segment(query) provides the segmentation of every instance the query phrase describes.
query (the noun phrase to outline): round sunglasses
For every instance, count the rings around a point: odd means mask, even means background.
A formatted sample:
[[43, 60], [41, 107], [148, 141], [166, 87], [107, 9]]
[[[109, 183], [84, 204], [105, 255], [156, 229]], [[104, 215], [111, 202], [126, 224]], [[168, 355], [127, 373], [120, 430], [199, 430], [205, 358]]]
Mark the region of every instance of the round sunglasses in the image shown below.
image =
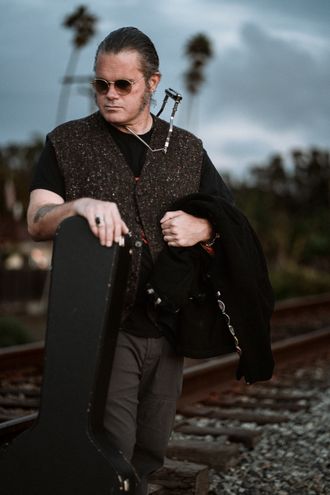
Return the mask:
[[115, 81], [109, 81], [105, 79], [101, 78], [95, 78], [91, 83], [98, 94], [102, 95], [106, 95], [110, 88], [111, 84], [113, 84], [116, 91], [120, 96], [126, 95], [130, 93], [134, 84], [144, 78], [142, 77], [139, 79], [134, 81], [130, 80], [123, 79], [119, 79]]

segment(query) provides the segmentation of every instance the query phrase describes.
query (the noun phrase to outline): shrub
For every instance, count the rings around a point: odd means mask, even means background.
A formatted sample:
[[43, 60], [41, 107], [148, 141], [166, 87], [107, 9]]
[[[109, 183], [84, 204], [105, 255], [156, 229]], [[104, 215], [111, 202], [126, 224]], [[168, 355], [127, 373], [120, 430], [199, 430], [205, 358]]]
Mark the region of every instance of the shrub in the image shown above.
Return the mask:
[[293, 263], [289, 263], [280, 268], [271, 270], [270, 277], [273, 287], [276, 299], [283, 299], [300, 296], [304, 296], [323, 293], [330, 292], [330, 275], [327, 273], [321, 272], [308, 267], [304, 267]]
[[17, 318], [11, 317], [0, 317], [0, 347], [4, 347], [23, 344], [27, 343], [31, 341], [28, 330]]

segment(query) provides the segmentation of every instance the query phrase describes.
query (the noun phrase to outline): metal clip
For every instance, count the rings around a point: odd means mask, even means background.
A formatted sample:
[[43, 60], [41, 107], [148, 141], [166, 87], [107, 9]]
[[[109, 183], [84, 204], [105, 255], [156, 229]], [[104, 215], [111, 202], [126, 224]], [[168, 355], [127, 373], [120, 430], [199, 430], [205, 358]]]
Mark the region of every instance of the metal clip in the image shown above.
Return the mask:
[[118, 476], [120, 483], [120, 488], [119, 486], [120, 491], [127, 492], [131, 491], [130, 490], [130, 482], [127, 478], [123, 480], [121, 476], [120, 475]]
[[227, 314], [225, 304], [221, 298], [221, 292], [217, 291], [216, 295], [219, 308], [226, 319], [227, 321], [228, 328], [234, 340], [235, 348], [237, 353], [240, 355], [242, 354], [242, 350], [239, 344], [238, 338], [237, 338], [234, 327], [231, 325], [230, 316]]

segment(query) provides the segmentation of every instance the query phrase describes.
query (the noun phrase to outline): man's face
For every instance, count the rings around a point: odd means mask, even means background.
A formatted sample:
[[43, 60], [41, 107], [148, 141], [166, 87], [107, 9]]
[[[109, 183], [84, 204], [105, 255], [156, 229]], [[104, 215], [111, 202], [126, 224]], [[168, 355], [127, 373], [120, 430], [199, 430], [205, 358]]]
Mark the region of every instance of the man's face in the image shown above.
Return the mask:
[[117, 125], [139, 126], [143, 127], [143, 124], [147, 119], [150, 112], [150, 98], [151, 94], [156, 88], [158, 84], [160, 76], [156, 74], [151, 77], [147, 86], [141, 70], [140, 56], [137, 51], [122, 51], [117, 54], [109, 53], [100, 53], [97, 58], [95, 70], [95, 77], [105, 79], [108, 81], [115, 81], [120, 79], [124, 79], [135, 82], [132, 86], [129, 94], [125, 95], [120, 95], [112, 83], [106, 95], [96, 93], [96, 102], [100, 112], [107, 122]]

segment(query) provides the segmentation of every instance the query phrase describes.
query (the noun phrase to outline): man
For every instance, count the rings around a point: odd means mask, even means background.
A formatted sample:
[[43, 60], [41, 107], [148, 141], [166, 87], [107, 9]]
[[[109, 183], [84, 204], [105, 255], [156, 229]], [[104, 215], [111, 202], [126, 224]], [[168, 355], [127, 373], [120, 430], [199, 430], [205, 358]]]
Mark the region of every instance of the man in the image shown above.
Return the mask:
[[93, 83], [98, 111], [88, 117], [61, 125], [49, 133], [38, 164], [32, 185], [28, 213], [28, 226], [31, 236], [36, 240], [51, 239], [61, 221], [70, 216], [79, 215], [87, 219], [90, 229], [103, 246], [111, 246], [130, 231], [133, 239], [133, 258], [124, 311], [116, 349], [104, 422], [114, 444], [130, 459], [141, 479], [136, 495], [146, 494], [148, 475], [162, 465], [175, 414], [176, 401], [181, 389], [183, 358], [176, 354], [147, 308], [146, 284], [154, 262], [164, 246], [189, 247], [211, 242], [215, 234], [211, 224], [207, 219], [185, 213], [181, 210], [170, 211], [171, 204], [176, 200], [189, 194], [199, 192], [219, 195], [231, 201], [231, 195], [203, 149], [201, 141], [186, 131], [174, 127], [167, 153], [162, 152], [170, 125], [149, 113], [151, 100], [161, 78], [157, 53], [151, 40], [136, 28], [129, 27], [119, 29], [109, 34], [98, 47], [95, 59], [95, 79]]

